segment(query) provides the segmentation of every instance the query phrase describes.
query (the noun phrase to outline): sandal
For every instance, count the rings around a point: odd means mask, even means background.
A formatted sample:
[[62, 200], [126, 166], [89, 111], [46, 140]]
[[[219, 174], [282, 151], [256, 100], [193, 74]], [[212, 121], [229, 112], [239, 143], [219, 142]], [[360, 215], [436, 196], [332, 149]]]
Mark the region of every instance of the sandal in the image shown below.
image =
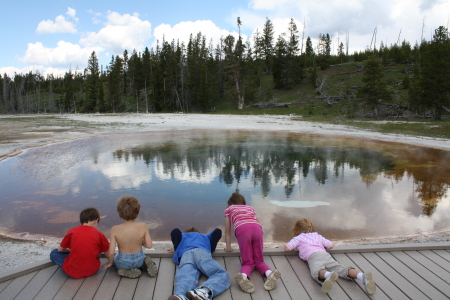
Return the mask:
[[137, 278], [141, 276], [141, 270], [137, 268], [134, 268], [130, 269], [118, 269], [118, 274], [121, 276], [134, 279], [135, 278]]

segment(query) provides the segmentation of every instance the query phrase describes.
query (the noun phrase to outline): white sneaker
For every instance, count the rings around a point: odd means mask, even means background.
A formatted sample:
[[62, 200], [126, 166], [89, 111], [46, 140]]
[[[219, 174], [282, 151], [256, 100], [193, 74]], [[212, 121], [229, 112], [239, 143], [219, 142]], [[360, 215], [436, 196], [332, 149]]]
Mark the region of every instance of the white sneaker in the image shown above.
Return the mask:
[[374, 294], [374, 293], [376, 289], [376, 285], [372, 278], [372, 276], [371, 272], [365, 272], [367, 273], [363, 273], [363, 282], [367, 292], [370, 295]]
[[328, 293], [331, 289], [334, 282], [335, 281], [337, 280], [338, 276], [339, 275], [335, 272], [331, 272], [331, 273], [325, 280], [322, 284], [322, 290], [324, 293]]
[[186, 294], [189, 300], [209, 300], [213, 299], [209, 296], [210, 295], [201, 289], [196, 289], [192, 291], [188, 291]]

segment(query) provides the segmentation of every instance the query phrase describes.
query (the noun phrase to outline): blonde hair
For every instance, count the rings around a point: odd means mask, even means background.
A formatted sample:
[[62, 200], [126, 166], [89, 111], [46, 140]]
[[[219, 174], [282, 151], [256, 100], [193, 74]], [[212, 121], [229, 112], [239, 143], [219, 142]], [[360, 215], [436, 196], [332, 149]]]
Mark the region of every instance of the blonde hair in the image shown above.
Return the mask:
[[230, 197], [228, 201], [228, 206], [233, 205], [246, 205], [245, 197], [238, 193], [233, 193]]
[[314, 232], [316, 231], [311, 221], [305, 218], [301, 218], [303, 219], [298, 219], [295, 223], [293, 228], [292, 228], [291, 232], [293, 236], [296, 236], [302, 233], [307, 233]]
[[136, 219], [140, 211], [140, 204], [138, 200], [133, 196], [126, 196], [119, 198], [117, 201], [117, 210], [120, 217], [121, 218], [128, 221]]

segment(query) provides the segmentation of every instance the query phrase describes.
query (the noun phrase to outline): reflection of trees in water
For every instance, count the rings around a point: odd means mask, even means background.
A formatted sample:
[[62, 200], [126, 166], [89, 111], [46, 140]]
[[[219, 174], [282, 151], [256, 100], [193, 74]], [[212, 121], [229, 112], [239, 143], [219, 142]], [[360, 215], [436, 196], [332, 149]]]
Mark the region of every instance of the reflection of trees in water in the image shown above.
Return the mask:
[[171, 142], [156, 147], [148, 146], [141, 146], [126, 150], [118, 150], [113, 153], [115, 158], [127, 160], [131, 157], [136, 160], [142, 159], [148, 165], [155, 163], [157, 168], [165, 174], [173, 176], [176, 172], [199, 178], [212, 169], [217, 169], [219, 173], [219, 180], [229, 186], [235, 185], [238, 192], [241, 179], [251, 176], [251, 181], [254, 186], [260, 186], [263, 195], [268, 196], [273, 184], [283, 185], [286, 197], [290, 198], [297, 184], [300, 189], [298, 177], [302, 176], [306, 178], [311, 173], [313, 179], [320, 185], [325, 185], [330, 178], [342, 178], [345, 168], [358, 170], [364, 183], [370, 187], [381, 173], [386, 177], [399, 182], [405, 175], [413, 177], [418, 198], [422, 201], [423, 210], [426, 215], [431, 215], [434, 211], [439, 200], [444, 197], [449, 184], [445, 175], [449, 168], [435, 168], [436, 165], [426, 164], [422, 162], [439, 161], [447, 161], [441, 155], [449, 155], [444, 151], [434, 151], [420, 152], [411, 150], [397, 149], [397, 153], [385, 155], [378, 149], [351, 147], [318, 147], [306, 146], [290, 139], [276, 138], [277, 139], [240, 142], [229, 140], [222, 144], [214, 144], [208, 140], [198, 139], [188, 145]]
[[426, 151], [420, 150], [404, 151], [399, 159], [393, 161], [394, 169], [384, 175], [387, 177], [399, 181], [405, 176], [412, 178], [415, 186], [414, 190], [417, 194], [417, 198], [421, 201], [423, 212], [426, 216], [431, 216], [434, 212], [440, 200], [445, 196], [450, 185], [450, 179], [448, 175], [450, 172], [450, 167], [447, 163], [450, 158], [450, 152], [433, 149], [428, 149]]

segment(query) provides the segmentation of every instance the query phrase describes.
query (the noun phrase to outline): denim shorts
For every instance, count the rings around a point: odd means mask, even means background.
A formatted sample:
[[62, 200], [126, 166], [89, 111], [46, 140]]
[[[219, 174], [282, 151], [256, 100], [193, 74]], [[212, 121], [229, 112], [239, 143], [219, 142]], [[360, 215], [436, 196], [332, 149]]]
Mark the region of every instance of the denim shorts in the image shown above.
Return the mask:
[[122, 253], [119, 251], [114, 257], [114, 262], [115, 266], [119, 269], [141, 268], [144, 263], [144, 260], [146, 256], [142, 250], [141, 251], [133, 254], [126, 254]]

